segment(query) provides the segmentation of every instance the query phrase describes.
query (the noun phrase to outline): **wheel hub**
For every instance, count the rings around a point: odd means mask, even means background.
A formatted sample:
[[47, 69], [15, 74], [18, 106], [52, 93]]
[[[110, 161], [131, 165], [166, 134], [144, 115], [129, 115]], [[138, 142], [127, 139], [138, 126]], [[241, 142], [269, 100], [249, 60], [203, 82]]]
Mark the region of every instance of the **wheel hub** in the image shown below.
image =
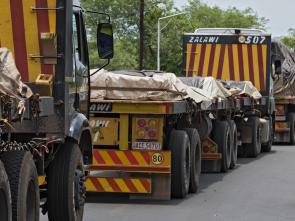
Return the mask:
[[78, 210], [84, 206], [86, 198], [86, 189], [84, 184], [85, 180], [85, 176], [84, 172], [78, 169], [75, 172], [75, 186], [74, 184], [75, 190], [74, 198], [75, 200], [75, 208]]

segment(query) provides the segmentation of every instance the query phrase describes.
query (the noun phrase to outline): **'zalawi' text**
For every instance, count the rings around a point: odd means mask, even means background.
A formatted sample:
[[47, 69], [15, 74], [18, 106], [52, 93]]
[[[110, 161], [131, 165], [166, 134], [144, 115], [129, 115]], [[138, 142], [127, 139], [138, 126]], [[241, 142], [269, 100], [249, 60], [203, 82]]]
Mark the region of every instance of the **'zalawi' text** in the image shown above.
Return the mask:
[[219, 42], [219, 38], [221, 37], [215, 36], [195, 36], [197, 37], [191, 36], [193, 37], [190, 37], [189, 43], [217, 43]]

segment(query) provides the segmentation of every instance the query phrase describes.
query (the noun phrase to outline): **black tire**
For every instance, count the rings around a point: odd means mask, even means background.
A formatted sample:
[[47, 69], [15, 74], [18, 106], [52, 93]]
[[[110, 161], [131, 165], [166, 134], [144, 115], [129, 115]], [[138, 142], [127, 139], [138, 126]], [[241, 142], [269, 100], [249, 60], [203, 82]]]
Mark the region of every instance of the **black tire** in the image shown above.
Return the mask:
[[254, 158], [256, 158], [261, 152], [261, 137], [260, 122], [258, 117], [249, 117], [248, 122], [250, 123], [252, 130], [252, 143], [248, 144], [243, 144], [244, 147], [246, 152], [247, 157]]
[[289, 113], [288, 117], [289, 121], [290, 133], [290, 143], [291, 145], [295, 145], [295, 113]]
[[237, 127], [234, 121], [232, 119], [230, 122], [229, 120], [230, 130], [231, 148], [232, 152], [231, 157], [230, 169], [234, 169], [235, 168], [237, 164], [238, 152], [238, 138]]
[[189, 191], [190, 177], [190, 143], [189, 138], [186, 132], [178, 130], [174, 130], [170, 133], [169, 146], [169, 150], [171, 150], [172, 158], [171, 168], [172, 172], [171, 177], [171, 196], [175, 198], [185, 198]]
[[3, 164], [0, 160], [0, 221], [11, 221], [12, 219], [11, 200], [10, 188], [8, 178]]
[[267, 152], [265, 153], [271, 152], [272, 148], [273, 141], [274, 137], [273, 126], [273, 121], [271, 116], [268, 120], [269, 120], [269, 126], [270, 124], [269, 128], [270, 132], [270, 137], [269, 141], [265, 144], [262, 144], [261, 149], [262, 152]]
[[213, 135], [213, 139], [216, 143], [218, 146], [218, 152], [222, 154], [220, 171], [223, 172], [227, 172], [230, 167], [231, 161], [231, 156], [232, 152], [231, 147], [230, 128], [229, 123], [226, 121], [218, 121], [218, 120], [214, 122]]
[[197, 129], [191, 128], [187, 128], [186, 131], [190, 140], [191, 156], [190, 183], [189, 188], [189, 192], [192, 193], [197, 193], [199, 189], [201, 172], [201, 143], [199, 135]]
[[39, 221], [40, 202], [38, 176], [36, 167], [32, 157], [31, 153], [26, 151], [11, 151], [13, 152], [8, 152], [1, 155], [1, 160], [3, 161], [9, 180], [11, 192], [12, 202], [12, 221]]
[[84, 184], [85, 174], [83, 168], [83, 160], [81, 152], [78, 145], [70, 142], [67, 142], [61, 146], [54, 160], [50, 164], [47, 172], [48, 190], [47, 200], [48, 206], [48, 216], [50, 221], [59, 221], [63, 220], [70, 221], [82, 221], [83, 217], [85, 200], [85, 192], [86, 192]]

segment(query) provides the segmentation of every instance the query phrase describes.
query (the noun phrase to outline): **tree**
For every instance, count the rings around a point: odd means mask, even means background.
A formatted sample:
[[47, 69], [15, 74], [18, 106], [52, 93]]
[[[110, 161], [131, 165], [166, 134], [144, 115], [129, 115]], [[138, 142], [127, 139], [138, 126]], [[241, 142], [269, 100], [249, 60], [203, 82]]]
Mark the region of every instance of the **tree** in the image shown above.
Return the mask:
[[[139, 37], [139, 0], [111, 0], [107, 1], [91, 0], [82, 0], [82, 4], [84, 8], [96, 11], [109, 13], [111, 17], [115, 32], [115, 58], [111, 61], [111, 65], [107, 68], [116, 69], [135, 69], [138, 67]], [[173, 0], [145, 0], [145, 39], [144, 43], [145, 47], [145, 51], [155, 50], [154, 46], [156, 45], [154, 32], [156, 27], [157, 18], [168, 14], [173, 8]], [[101, 65], [101, 63], [97, 57], [95, 37], [97, 19], [93, 19], [93, 15], [90, 15], [86, 22], [88, 24], [89, 38], [90, 43], [89, 45], [91, 57], [91, 67], [97, 67]], [[151, 67], [150, 62], [151, 59], [156, 59], [153, 52], [151, 53], [145, 53], [144, 59], [148, 61], [144, 68]]]
[[[230, 28], [234, 27], [241, 28], [255, 28], [264, 29], [267, 22], [267, 19], [260, 17], [250, 8], [243, 10], [239, 10], [236, 8], [222, 9], [219, 7], [211, 7], [199, 0], [191, 0], [186, 7], [181, 10], [187, 12], [187, 16], [181, 16], [174, 18], [169, 27], [162, 32], [161, 51], [162, 57], [161, 65], [162, 70], [170, 71], [178, 74], [182, 73], [181, 67], [182, 69], [183, 47], [182, 43], [183, 41], [183, 33], [188, 32], [194, 32], [198, 28]], [[155, 67], [155, 63], [151, 66]]]
[[289, 36], [283, 37], [282, 39], [283, 43], [287, 45], [289, 47], [294, 51], [295, 51], [295, 29], [289, 29]]
[[[223, 9], [215, 6], [211, 7], [199, 0], [190, 0], [187, 6], [181, 9], [176, 8], [172, 0], [145, 0], [145, 30], [144, 47], [145, 51], [144, 56], [144, 69], [149, 70], [156, 70], [157, 30], [157, 24], [158, 18], [180, 12], [187, 12], [186, 15], [172, 18], [163, 22], [162, 27], [169, 23], [167, 27], [162, 31], [161, 46], [161, 69], [167, 71], [181, 74], [182, 59], [183, 33], [188, 32], [193, 32], [195, 29], [203, 27], [219, 27], [260, 28], [264, 28], [267, 21], [264, 17], [260, 17], [250, 8], [244, 10], [240, 10], [236, 8]], [[108, 68], [113, 69], [135, 69], [138, 67], [139, 37], [139, 0], [111, 0], [107, 1], [93, 0], [82, 0], [83, 8], [90, 8], [97, 11], [110, 13], [115, 32], [115, 57]], [[95, 28], [97, 20], [90, 19], [89, 26], [89, 31], [91, 59], [91, 67], [97, 67], [101, 64], [97, 58], [95, 39]]]

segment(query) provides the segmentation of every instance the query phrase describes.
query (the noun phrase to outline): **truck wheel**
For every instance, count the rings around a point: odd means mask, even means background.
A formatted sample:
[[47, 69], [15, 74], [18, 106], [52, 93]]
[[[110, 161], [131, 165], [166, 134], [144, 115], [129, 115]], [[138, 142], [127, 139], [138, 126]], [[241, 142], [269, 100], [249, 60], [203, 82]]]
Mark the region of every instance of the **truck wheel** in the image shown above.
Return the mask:
[[269, 118], [269, 123], [270, 137], [269, 141], [265, 144], [262, 144], [261, 149], [262, 152], [271, 152], [273, 140], [274, 135], [273, 132], [273, 124], [272, 117]]
[[288, 117], [289, 121], [290, 133], [290, 144], [293, 145], [295, 144], [295, 113], [289, 113]]
[[11, 199], [10, 188], [8, 178], [3, 164], [0, 160], [0, 212], [0, 220], [7, 221], [11, 221], [12, 219], [11, 203]]
[[231, 151], [232, 149], [231, 158], [230, 169], [234, 169], [236, 167], [238, 155], [238, 140], [237, 127], [234, 121], [232, 119], [230, 122], [229, 120], [230, 129], [231, 145]]
[[12, 219], [15, 221], [38, 221], [39, 219], [40, 202], [39, 191], [38, 176], [36, 167], [32, 157], [31, 153], [26, 151], [14, 151], [10, 152], [7, 152], [1, 155], [1, 159], [3, 162], [9, 179], [12, 201]]
[[48, 216], [50, 221], [57, 221], [61, 220], [74, 221], [82, 221], [83, 217], [85, 200], [85, 196], [86, 190], [84, 185], [85, 175], [83, 168], [83, 160], [81, 152], [78, 145], [70, 142], [67, 142], [61, 146], [54, 160], [50, 164], [47, 172], [48, 188], [48, 194], [47, 198], [48, 208]]
[[201, 173], [201, 143], [199, 135], [197, 129], [191, 128], [187, 128], [186, 131], [188, 135], [190, 141], [191, 155], [190, 183], [189, 188], [189, 192], [192, 193], [197, 193], [199, 188], [199, 184]]
[[261, 133], [259, 123], [260, 125], [259, 118], [257, 117], [249, 117], [249, 119], [248, 120], [251, 125], [252, 131], [252, 143], [248, 144], [243, 144], [245, 148], [247, 157], [256, 158], [261, 152]]
[[213, 135], [213, 139], [216, 143], [218, 146], [218, 150], [222, 155], [220, 172], [227, 172], [230, 166], [231, 162], [231, 155], [232, 153], [231, 146], [232, 148], [231, 144], [230, 127], [228, 122], [226, 121], [219, 121], [217, 120], [214, 124]]
[[172, 157], [171, 168], [172, 166], [171, 183], [171, 193], [172, 197], [179, 198], [185, 198], [189, 191], [190, 177], [190, 143], [189, 138], [186, 132], [178, 130], [173, 130], [170, 135], [169, 146], [169, 150], [171, 150]]

